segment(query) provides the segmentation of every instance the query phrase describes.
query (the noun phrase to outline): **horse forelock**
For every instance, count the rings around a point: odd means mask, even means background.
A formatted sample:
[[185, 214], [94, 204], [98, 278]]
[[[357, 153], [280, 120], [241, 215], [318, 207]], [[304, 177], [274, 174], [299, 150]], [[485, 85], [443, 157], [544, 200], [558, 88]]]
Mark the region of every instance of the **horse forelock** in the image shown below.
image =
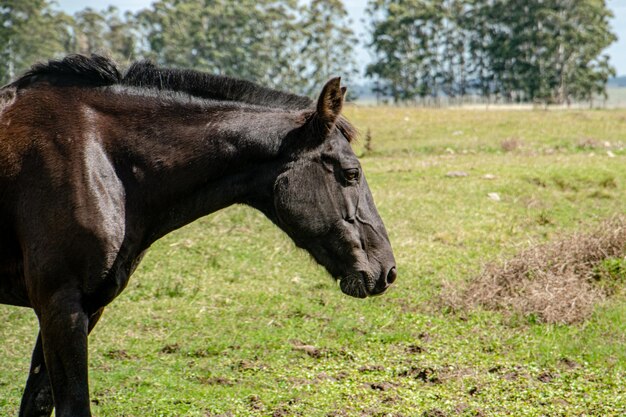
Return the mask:
[[358, 130], [350, 123], [348, 119], [341, 115], [335, 125], [345, 138], [351, 143], [355, 142], [358, 137]]

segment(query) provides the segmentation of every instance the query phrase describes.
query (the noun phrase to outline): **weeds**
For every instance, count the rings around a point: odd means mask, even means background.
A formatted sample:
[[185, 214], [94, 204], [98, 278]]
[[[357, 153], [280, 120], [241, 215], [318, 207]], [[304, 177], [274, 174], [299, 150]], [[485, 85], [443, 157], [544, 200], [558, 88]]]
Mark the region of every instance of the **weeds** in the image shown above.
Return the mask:
[[371, 129], [368, 126], [366, 133], [364, 143], [364, 150], [362, 154], [363, 157], [368, 155], [372, 153], [374, 151], [373, 144]]
[[513, 258], [497, 263], [487, 264], [482, 273], [459, 294], [457, 289], [448, 293], [449, 302], [457, 308], [468, 307], [480, 305], [489, 309], [518, 312], [528, 317], [545, 322], [566, 324], [579, 322], [588, 318], [593, 311], [595, 305], [614, 293], [626, 275], [626, 264], [623, 258], [626, 254], [626, 217], [616, 217], [605, 222], [593, 232], [589, 233], [578, 232], [564, 235], [554, 241], [529, 248]]

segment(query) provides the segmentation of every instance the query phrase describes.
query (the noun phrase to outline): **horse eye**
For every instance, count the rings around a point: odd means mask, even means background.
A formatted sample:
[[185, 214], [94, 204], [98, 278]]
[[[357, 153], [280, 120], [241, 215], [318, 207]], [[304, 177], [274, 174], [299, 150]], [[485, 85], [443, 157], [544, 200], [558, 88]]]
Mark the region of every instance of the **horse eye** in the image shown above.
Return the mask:
[[357, 169], [346, 169], [342, 172], [344, 172], [344, 177], [348, 183], [352, 183], [356, 182], [359, 178], [359, 170]]

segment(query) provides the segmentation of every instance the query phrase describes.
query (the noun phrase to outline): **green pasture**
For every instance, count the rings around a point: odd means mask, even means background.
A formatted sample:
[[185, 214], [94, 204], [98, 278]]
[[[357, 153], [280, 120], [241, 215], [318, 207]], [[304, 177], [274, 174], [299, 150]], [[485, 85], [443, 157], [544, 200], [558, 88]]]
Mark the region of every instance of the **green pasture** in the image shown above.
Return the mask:
[[[512, 314], [451, 308], [442, 298], [443, 283], [454, 286], [472, 279], [484, 263], [514, 254], [535, 243], [548, 241], [563, 232], [590, 229], [609, 216], [626, 212], [626, 111], [504, 111], [350, 107], [345, 112], [362, 133], [356, 147], [396, 254], [399, 275], [396, 285], [384, 296], [363, 300], [348, 298], [322, 270], [259, 213], [245, 207], [232, 207], [202, 219], [154, 244], [124, 293], [110, 305], [90, 338], [90, 387], [95, 417], [193, 416], [395, 416], [617, 416], [626, 415], [626, 295], [620, 293], [598, 307], [588, 321], [573, 325], [550, 325]], [[32, 311], [0, 305], [0, 416], [16, 416], [37, 329]]]

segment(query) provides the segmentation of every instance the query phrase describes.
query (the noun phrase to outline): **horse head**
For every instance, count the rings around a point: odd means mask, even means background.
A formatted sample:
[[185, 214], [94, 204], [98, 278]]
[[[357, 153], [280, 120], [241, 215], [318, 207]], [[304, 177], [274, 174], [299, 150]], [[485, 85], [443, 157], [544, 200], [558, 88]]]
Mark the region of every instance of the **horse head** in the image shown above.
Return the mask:
[[306, 121], [287, 142], [290, 155], [288, 163], [275, 181], [273, 200], [274, 221], [293, 239], [296, 245], [308, 251], [317, 262], [324, 266], [335, 279], [339, 280], [342, 291], [351, 296], [362, 298], [383, 293], [396, 279], [395, 261], [386, 230], [377, 210], [361, 166], [350, 144], [355, 131], [341, 114], [346, 88], [341, 86], [339, 77], [327, 83], [320, 94], [315, 111], [308, 114]]

